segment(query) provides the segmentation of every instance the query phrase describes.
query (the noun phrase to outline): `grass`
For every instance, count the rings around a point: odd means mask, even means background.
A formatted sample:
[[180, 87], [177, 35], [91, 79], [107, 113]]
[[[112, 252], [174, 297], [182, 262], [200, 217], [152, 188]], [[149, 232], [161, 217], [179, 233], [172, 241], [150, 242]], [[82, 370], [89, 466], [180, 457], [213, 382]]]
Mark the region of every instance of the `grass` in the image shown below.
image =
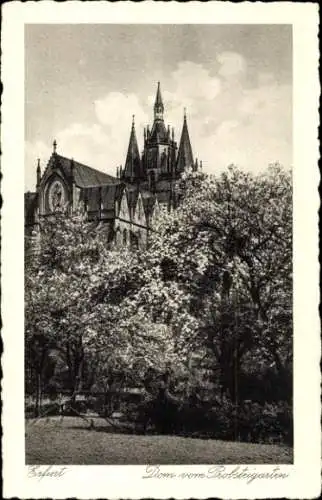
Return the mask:
[[91, 465], [189, 464], [284, 464], [293, 462], [292, 449], [285, 446], [229, 442], [217, 440], [207, 440], [173, 436], [145, 435], [136, 435], [112, 433], [104, 419], [95, 419], [95, 429], [90, 430], [88, 424], [83, 419], [72, 417], [50, 417], [46, 419], [26, 420], [26, 464]]

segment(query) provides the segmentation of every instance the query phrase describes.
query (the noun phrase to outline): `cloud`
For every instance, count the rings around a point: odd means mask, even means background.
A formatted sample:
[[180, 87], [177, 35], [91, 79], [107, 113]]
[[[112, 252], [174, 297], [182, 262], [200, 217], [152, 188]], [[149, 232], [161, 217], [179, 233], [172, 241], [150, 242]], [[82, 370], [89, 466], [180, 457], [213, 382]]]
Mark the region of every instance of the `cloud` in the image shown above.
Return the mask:
[[149, 121], [149, 117], [141, 103], [138, 96], [134, 94], [127, 95], [120, 92], [112, 92], [95, 101], [94, 104], [96, 116], [100, 124], [106, 135], [106, 140], [104, 146], [105, 162], [101, 162], [101, 166], [103, 170], [115, 175], [116, 166], [124, 165], [130, 134], [132, 122], [132, 114], [134, 114], [136, 132], [139, 148], [142, 149], [143, 145], [143, 130]]
[[[187, 108], [188, 125], [194, 154], [203, 161], [206, 171], [217, 172], [231, 163], [235, 163], [243, 168], [256, 172], [267, 166], [270, 161], [279, 161], [289, 167], [292, 162], [292, 111], [291, 86], [279, 84], [272, 73], [259, 73], [251, 81], [247, 81], [247, 62], [242, 55], [231, 52], [223, 52], [213, 57], [220, 64], [215, 72], [215, 65], [207, 67], [187, 60], [180, 62], [165, 82], [160, 82], [165, 108], [165, 121], [176, 128], [176, 141], [179, 141], [183, 119], [183, 107]], [[143, 127], [152, 122], [155, 93], [149, 96], [137, 94], [125, 94], [117, 91], [99, 97], [92, 102], [94, 120], [88, 124], [72, 123], [57, 134], [58, 152], [111, 174], [115, 174], [116, 165], [124, 165], [131, 127], [132, 113], [135, 114], [136, 131], [140, 150], [143, 146]], [[26, 143], [26, 187], [31, 190], [35, 181], [35, 166], [37, 157], [48, 160], [51, 152], [44, 142]]]
[[122, 129], [124, 126], [128, 128], [129, 121], [132, 113], [135, 113], [135, 121], [139, 126], [146, 123], [148, 119], [148, 117], [144, 111], [137, 96], [133, 94], [126, 95], [119, 92], [112, 92], [104, 97], [96, 100], [94, 104], [96, 115], [100, 123], [114, 129], [116, 124]]
[[231, 163], [235, 163], [242, 168], [256, 172], [265, 168], [270, 162], [279, 161], [290, 168], [292, 161], [292, 110], [291, 87], [287, 85], [279, 85], [271, 73], [259, 73], [252, 87], [247, 80], [247, 64], [245, 58], [236, 53], [226, 52], [216, 56], [220, 66], [215, 76], [200, 65], [189, 62], [181, 63], [172, 75], [172, 91], [163, 93], [168, 117], [181, 126], [183, 106], [187, 105], [189, 130], [194, 154], [201, 160], [208, 171], [214, 173], [221, 170]]
[[36, 177], [37, 159], [40, 159], [41, 168], [43, 172], [52, 151], [50, 147], [43, 142], [39, 140], [34, 142], [25, 141], [25, 191], [34, 191], [36, 183]]
[[213, 132], [202, 138], [199, 145], [205, 158], [205, 166], [214, 173], [224, 168], [230, 163], [234, 163], [246, 170], [257, 172], [266, 168], [269, 163], [278, 161], [289, 168], [292, 163], [292, 113], [291, 90], [289, 86], [285, 85], [280, 86], [273, 82], [272, 83], [245, 90], [238, 96], [239, 105], [235, 109], [233, 120], [224, 120]]
[[219, 139], [223, 137], [225, 137], [231, 133], [240, 125], [238, 121], [236, 120], [228, 120], [223, 122], [222, 122], [216, 131], [216, 135]]
[[268, 72], [261, 72], [257, 75], [259, 87], [260, 86], [265, 85], [275, 84], [276, 82], [273, 74]]
[[270, 82], [272, 83], [261, 85], [252, 89], [244, 90], [237, 112], [242, 119], [249, 118], [248, 124], [252, 123], [252, 127], [257, 131], [256, 135], [262, 134], [267, 139], [271, 137], [279, 138], [280, 140], [284, 139], [291, 143], [292, 137], [292, 109], [291, 88], [287, 85], [277, 85], [275, 81]]
[[[175, 71], [171, 75], [166, 88], [161, 82], [162, 95], [165, 106], [165, 119], [168, 120], [177, 127], [182, 125], [184, 107], [186, 108], [188, 116], [197, 116], [205, 111], [209, 105], [221, 92], [221, 80], [215, 76], [211, 76], [210, 72], [201, 65], [187, 60], [179, 63]], [[152, 108], [155, 98], [155, 94], [148, 96], [148, 103]]]
[[109, 138], [101, 126], [97, 124], [86, 125], [77, 123], [73, 123], [68, 127], [58, 133], [56, 137], [57, 141], [57, 152], [63, 155], [76, 160], [80, 162], [96, 168], [102, 169], [106, 171], [108, 166], [107, 146], [109, 142]]
[[245, 72], [247, 67], [245, 58], [241, 55], [237, 53], [233, 52], [223, 52], [217, 55], [217, 61], [219, 62], [220, 66], [217, 74], [225, 78], [228, 78]]
[[[110, 170], [110, 173], [115, 174], [115, 165], [112, 167], [108, 160], [109, 157], [107, 153], [109, 141], [109, 137], [103, 130], [99, 124], [86, 125], [73, 122], [70, 126], [62, 130], [56, 134], [57, 148], [57, 152], [67, 157], [72, 158], [80, 162], [106, 171]], [[41, 168], [43, 172], [52, 153], [52, 148], [40, 141], [36, 141], [35, 143], [25, 142], [25, 189], [33, 191], [35, 189], [36, 177], [36, 170], [37, 158], [40, 158]]]
[[[90, 124], [72, 123], [67, 127], [56, 134], [57, 146], [57, 152], [67, 157], [73, 158], [78, 161], [115, 176], [117, 166], [124, 163], [130, 134], [132, 119], [131, 113], [135, 113], [136, 130], [139, 140], [143, 135], [143, 128], [148, 121], [148, 117], [141, 107], [137, 96], [132, 94], [128, 96], [118, 92], [113, 92], [94, 102], [94, 108], [97, 121]], [[26, 171], [25, 188], [34, 191], [35, 181], [36, 158], [40, 156], [43, 166], [47, 163], [52, 151], [43, 143], [38, 141], [34, 143], [27, 142], [25, 147], [26, 165]]]
[[172, 73], [172, 79], [175, 84], [176, 90], [179, 90], [183, 97], [191, 98], [193, 101], [203, 99], [208, 101], [217, 97], [220, 92], [221, 86], [221, 82], [219, 78], [210, 76], [209, 71], [204, 68], [201, 64], [197, 64], [189, 61], [179, 63], [177, 70]]

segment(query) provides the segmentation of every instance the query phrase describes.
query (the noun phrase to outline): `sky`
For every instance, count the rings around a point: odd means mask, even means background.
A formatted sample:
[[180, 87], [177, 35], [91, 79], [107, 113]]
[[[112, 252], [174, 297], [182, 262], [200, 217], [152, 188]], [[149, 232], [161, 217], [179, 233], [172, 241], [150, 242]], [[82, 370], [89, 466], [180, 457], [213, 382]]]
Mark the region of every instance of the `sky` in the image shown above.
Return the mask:
[[290, 25], [155, 25], [107, 24], [93, 25], [51, 24], [51, 25], [25, 25], [25, 190], [35, 190], [37, 157], [44, 169], [52, 151], [52, 142], [56, 139], [58, 153], [114, 175], [118, 165], [124, 165], [132, 120], [134, 114], [139, 148], [143, 150], [143, 127], [153, 122], [153, 105], [158, 81], [160, 81], [165, 110], [165, 123], [175, 128], [175, 138], [179, 143], [185, 107], [194, 157], [203, 161], [204, 170], [210, 173], [220, 172], [228, 165], [233, 163], [246, 170], [259, 172], [276, 160], [289, 169], [292, 165], [292, 29]]

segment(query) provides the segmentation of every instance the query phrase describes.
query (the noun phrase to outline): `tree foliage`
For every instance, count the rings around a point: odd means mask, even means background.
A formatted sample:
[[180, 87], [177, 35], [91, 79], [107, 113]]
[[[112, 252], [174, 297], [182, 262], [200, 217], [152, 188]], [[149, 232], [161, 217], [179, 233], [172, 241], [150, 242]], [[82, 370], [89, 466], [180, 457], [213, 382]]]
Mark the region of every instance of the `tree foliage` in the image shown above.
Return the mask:
[[[237, 401], [242, 375], [272, 370], [284, 379], [291, 374], [292, 352], [292, 193], [291, 174], [277, 165], [272, 165], [263, 174], [253, 175], [231, 167], [221, 175], [212, 177], [199, 172], [185, 174], [178, 188], [181, 202], [175, 211], [163, 213], [156, 222], [147, 249], [134, 250], [109, 248], [99, 227], [87, 223], [81, 216], [67, 217], [61, 214], [41, 222], [41, 252], [37, 261], [27, 267], [25, 281], [26, 321], [26, 369], [30, 380], [36, 377], [42, 390], [54, 379], [73, 394], [82, 389], [100, 388], [107, 393], [117, 380], [129, 385], [148, 387], [149, 373], [170, 373], [182, 382], [176, 386], [186, 397], [201, 373], [211, 373], [208, 379]], [[54, 359], [53, 374], [44, 374], [50, 359]]]

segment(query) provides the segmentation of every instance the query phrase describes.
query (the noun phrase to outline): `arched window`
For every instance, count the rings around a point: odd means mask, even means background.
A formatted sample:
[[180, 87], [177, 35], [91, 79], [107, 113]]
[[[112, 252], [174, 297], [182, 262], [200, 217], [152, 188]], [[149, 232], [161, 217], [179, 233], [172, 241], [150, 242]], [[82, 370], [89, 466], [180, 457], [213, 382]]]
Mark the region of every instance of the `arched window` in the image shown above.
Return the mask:
[[161, 170], [163, 173], [167, 171], [167, 156], [166, 151], [163, 151], [161, 155]]
[[123, 231], [123, 245], [127, 245], [127, 239], [128, 241], [127, 235], [127, 231], [125, 228]]
[[116, 230], [116, 234], [115, 236], [116, 242], [116, 244], [119, 248], [122, 244], [122, 236], [119, 226]]
[[133, 232], [129, 233], [131, 234], [131, 245], [133, 249], [137, 249], [138, 247], [138, 237], [137, 233]]
[[150, 171], [150, 189], [153, 193], [155, 190], [155, 184], [156, 186], [155, 177], [155, 173], [152, 169], [152, 171]]
[[139, 199], [138, 204], [138, 218], [141, 219], [142, 217], [142, 206], [141, 199]]
[[142, 247], [142, 243], [141, 232], [142, 231], [138, 230], [137, 235], [137, 247], [140, 248]]

